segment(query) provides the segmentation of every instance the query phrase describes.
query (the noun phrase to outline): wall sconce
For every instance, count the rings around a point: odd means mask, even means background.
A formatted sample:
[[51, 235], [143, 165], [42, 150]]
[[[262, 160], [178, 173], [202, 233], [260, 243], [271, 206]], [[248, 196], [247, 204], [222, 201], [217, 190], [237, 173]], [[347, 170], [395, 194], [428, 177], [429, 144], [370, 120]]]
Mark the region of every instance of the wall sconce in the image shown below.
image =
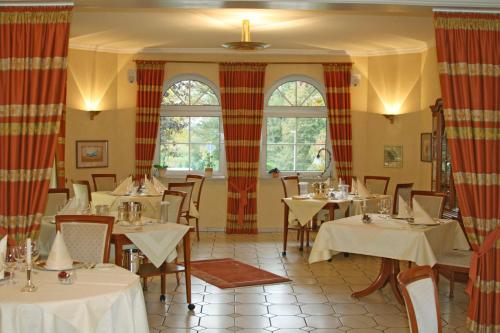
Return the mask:
[[394, 122], [396, 115], [394, 114], [383, 114], [384, 117], [392, 124], [394, 124]]
[[90, 116], [90, 120], [94, 120], [94, 119], [97, 115], [101, 113], [101, 111], [86, 111], [88, 112]]

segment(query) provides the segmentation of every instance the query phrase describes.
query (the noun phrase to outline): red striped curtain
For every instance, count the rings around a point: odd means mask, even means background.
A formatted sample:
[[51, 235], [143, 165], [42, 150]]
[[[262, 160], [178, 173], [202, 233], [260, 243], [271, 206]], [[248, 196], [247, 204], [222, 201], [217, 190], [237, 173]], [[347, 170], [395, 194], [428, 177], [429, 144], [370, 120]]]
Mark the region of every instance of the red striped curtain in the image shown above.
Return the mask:
[[137, 80], [138, 88], [137, 93], [136, 130], [135, 154], [136, 164], [136, 168], [135, 172], [137, 176], [148, 174], [149, 176], [152, 167], [159, 124], [160, 109], [161, 105], [165, 70], [165, 61], [142, 61], [136, 61], [137, 73]]
[[352, 136], [351, 127], [350, 100], [350, 82], [352, 63], [330, 63], [323, 65], [324, 71], [324, 78], [326, 90], [326, 100], [328, 111], [328, 116], [331, 141], [337, 175], [340, 178], [347, 184], [351, 184], [352, 174], [352, 147], [351, 140]]
[[474, 251], [470, 272], [470, 278], [467, 290], [471, 296], [468, 311], [467, 325], [472, 332], [498, 332], [500, 327], [500, 232], [499, 187], [500, 155], [499, 147], [500, 131], [500, 14], [454, 13], [440, 13], [435, 14], [434, 18], [439, 71], [445, 117], [445, 124], [452, 160], [453, 174], [460, 209], [467, 233]]
[[260, 143], [263, 114], [264, 97], [263, 92], [266, 64], [258, 63], [221, 63], [219, 70], [221, 93], [221, 103], [228, 177], [228, 196], [226, 233], [253, 234], [257, 233], [257, 185], [260, 151]]
[[64, 108], [63, 110], [60, 121], [59, 131], [57, 139], [57, 146], [55, 156], [55, 160], [57, 183], [57, 187], [62, 188], [66, 187], [65, 168], [65, 146], [66, 120], [65, 122], [66, 116], [66, 111]]
[[37, 235], [45, 206], [61, 118], [65, 105], [67, 70], [67, 55], [72, 6], [24, 7], [0, 7], [0, 225], [7, 229], [10, 238], [18, 240]]

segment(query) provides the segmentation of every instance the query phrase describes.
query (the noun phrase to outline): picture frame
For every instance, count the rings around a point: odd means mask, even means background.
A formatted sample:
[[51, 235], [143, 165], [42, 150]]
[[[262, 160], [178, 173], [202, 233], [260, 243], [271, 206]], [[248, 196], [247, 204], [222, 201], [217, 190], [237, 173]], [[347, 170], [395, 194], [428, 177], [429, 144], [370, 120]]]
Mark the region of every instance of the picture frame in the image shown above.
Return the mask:
[[403, 164], [403, 146], [401, 145], [384, 145], [384, 167], [387, 168], [402, 168]]
[[76, 140], [76, 168], [103, 168], [108, 167], [108, 140]]
[[423, 162], [432, 162], [432, 155], [433, 151], [432, 142], [432, 133], [421, 133], [420, 148], [420, 160]]

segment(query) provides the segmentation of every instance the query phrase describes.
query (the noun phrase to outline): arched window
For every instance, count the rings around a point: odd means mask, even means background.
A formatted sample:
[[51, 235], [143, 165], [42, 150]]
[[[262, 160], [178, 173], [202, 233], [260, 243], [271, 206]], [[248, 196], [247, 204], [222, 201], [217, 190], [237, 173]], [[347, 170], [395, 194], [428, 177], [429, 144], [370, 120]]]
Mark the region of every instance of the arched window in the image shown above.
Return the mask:
[[261, 169], [268, 171], [276, 167], [282, 172], [317, 175], [323, 172], [326, 166], [324, 153], [320, 152], [320, 159], [316, 157], [322, 148], [328, 148], [328, 137], [327, 114], [321, 86], [311, 78], [300, 76], [290, 76], [279, 81], [271, 88], [266, 101], [264, 130], [263, 131], [263, 164]]
[[222, 171], [222, 163], [223, 147], [221, 114], [217, 88], [213, 83], [202, 77], [194, 75], [182, 75], [173, 78], [165, 83], [162, 104], [162, 110], [160, 119], [158, 159], [159, 164], [167, 165], [170, 173], [181, 175], [193, 171], [202, 171], [208, 167], [212, 167], [216, 175]]

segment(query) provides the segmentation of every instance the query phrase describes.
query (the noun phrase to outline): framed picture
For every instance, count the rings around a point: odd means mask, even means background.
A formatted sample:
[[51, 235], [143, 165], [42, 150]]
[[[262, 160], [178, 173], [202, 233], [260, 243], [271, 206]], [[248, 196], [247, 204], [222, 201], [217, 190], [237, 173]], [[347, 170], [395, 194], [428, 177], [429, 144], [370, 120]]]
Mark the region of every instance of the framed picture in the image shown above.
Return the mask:
[[108, 167], [108, 141], [103, 140], [99, 141], [93, 141], [81, 140], [76, 142], [76, 168], [99, 168]]
[[432, 133], [421, 133], [421, 141], [420, 145], [421, 151], [421, 158], [420, 156], [421, 161], [426, 162], [432, 162]]
[[391, 168], [400, 168], [402, 167], [403, 159], [402, 152], [403, 154], [403, 146], [401, 145], [384, 145], [384, 167]]

